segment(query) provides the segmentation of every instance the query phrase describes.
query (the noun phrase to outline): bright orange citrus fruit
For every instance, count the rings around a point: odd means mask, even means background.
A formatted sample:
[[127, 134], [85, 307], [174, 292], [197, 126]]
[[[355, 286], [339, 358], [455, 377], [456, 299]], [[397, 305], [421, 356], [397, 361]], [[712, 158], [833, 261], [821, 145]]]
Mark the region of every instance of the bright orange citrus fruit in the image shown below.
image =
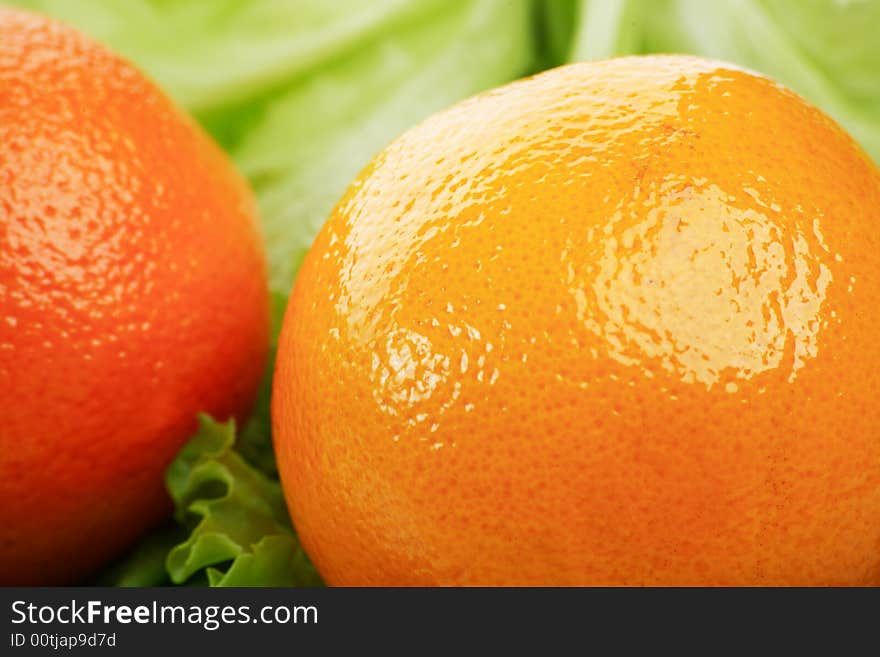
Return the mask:
[[687, 57], [661, 56], [620, 59], [563, 67], [479, 96], [428, 120], [389, 145], [356, 180], [324, 226], [298, 275], [282, 332], [274, 390], [274, 431], [283, 484], [298, 533], [320, 572], [333, 585], [710, 585], [880, 584], [880, 173], [846, 134], [822, 113], [771, 80], [726, 64]]
[[245, 413], [264, 365], [268, 317], [264, 258], [251, 195], [226, 158], [204, 133], [133, 67], [71, 29], [33, 14], [0, 10], [0, 584], [63, 583], [85, 574], [118, 551], [168, 511], [162, 472], [195, 427], [199, 410], [223, 417]]

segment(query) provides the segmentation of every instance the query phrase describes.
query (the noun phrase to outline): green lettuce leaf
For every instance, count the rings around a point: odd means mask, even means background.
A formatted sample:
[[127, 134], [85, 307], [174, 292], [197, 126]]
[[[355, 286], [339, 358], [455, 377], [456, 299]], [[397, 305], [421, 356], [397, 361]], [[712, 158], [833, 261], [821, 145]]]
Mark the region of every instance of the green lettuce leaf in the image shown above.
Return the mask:
[[280, 485], [251, 465], [234, 449], [235, 429], [233, 421], [222, 424], [202, 415], [198, 433], [183, 449], [167, 471], [166, 482], [176, 508], [175, 517], [180, 525], [191, 529], [188, 537], [170, 549], [164, 562], [172, 583], [181, 584], [203, 574], [211, 586], [316, 585], [320, 580], [299, 545], [289, 519]]
[[185, 539], [188, 533], [185, 528], [172, 521], [149, 534], [133, 547], [128, 554], [103, 570], [90, 584], [101, 586], [137, 587], [170, 585], [170, 579], [165, 565], [168, 553], [175, 545]]
[[535, 6], [534, 22], [537, 46], [537, 71], [558, 66], [564, 64], [569, 60], [572, 41], [576, 28], [579, 9], [579, 0], [537, 0]]
[[322, 584], [320, 578], [299, 544], [289, 519], [279, 482], [250, 463], [235, 448], [235, 422], [220, 423], [202, 415], [199, 430], [181, 451], [167, 471], [166, 484], [175, 506], [174, 519], [148, 535], [123, 558], [107, 568], [91, 583], [106, 586], [156, 586], [172, 584], [223, 586], [314, 586]]

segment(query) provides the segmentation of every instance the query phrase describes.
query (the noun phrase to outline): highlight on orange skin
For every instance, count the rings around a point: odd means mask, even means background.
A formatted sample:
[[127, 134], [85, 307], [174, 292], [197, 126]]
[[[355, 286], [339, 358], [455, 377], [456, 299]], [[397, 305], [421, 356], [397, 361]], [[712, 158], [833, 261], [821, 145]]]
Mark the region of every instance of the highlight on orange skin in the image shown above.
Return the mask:
[[130, 65], [72, 29], [34, 14], [0, 9], [0, 585], [73, 583], [116, 555], [170, 511], [163, 483], [164, 469], [196, 428], [196, 414], [202, 410], [220, 418], [246, 415], [264, 366], [268, 337], [268, 309], [264, 255], [251, 193], [217, 146], [161, 92]]
[[282, 332], [274, 382], [273, 425], [282, 482], [299, 536], [327, 583], [348, 585], [715, 585], [880, 584], [880, 382], [878, 236], [880, 177], [874, 165], [832, 120], [771, 80], [720, 62], [662, 55], [566, 66], [476, 97], [428, 120], [396, 140], [359, 176], [331, 215], [298, 274]]

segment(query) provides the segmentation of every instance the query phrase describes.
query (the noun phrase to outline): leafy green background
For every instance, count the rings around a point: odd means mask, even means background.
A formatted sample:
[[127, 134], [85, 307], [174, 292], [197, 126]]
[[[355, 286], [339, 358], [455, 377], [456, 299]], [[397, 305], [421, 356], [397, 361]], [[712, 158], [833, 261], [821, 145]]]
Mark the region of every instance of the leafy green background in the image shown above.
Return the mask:
[[[460, 99], [525, 75], [568, 62], [625, 54], [683, 52], [725, 59], [770, 75], [819, 105], [846, 127], [876, 161], [880, 161], [880, 0], [339, 0], [17, 0], [4, 2], [53, 15], [85, 31], [135, 62], [201, 122], [231, 156], [252, 185], [260, 205], [270, 265], [270, 289], [277, 328], [297, 267], [332, 205], [371, 156], [403, 130]], [[316, 585], [319, 581], [291, 527], [275, 472], [269, 421], [270, 379], [267, 372], [253, 418], [237, 433], [233, 426], [202, 417], [199, 430], [170, 467], [165, 481], [177, 511], [168, 524], [151, 533], [94, 581], [103, 584]]]

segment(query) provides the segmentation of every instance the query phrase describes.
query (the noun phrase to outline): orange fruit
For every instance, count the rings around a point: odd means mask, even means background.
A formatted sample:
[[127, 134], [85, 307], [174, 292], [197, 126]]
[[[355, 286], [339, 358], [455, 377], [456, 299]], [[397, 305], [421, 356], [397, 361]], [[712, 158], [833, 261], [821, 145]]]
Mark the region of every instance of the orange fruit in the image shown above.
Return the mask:
[[251, 195], [220, 149], [135, 68], [70, 28], [30, 13], [2, 10], [0, 18], [0, 584], [67, 583], [93, 570], [166, 513], [169, 506], [163, 487], [163, 470], [195, 428], [199, 410], [221, 417], [246, 413], [264, 365], [268, 318], [264, 256]]
[[562, 67], [476, 97], [428, 120], [396, 140], [356, 179], [321, 231], [299, 273], [283, 326], [274, 383], [273, 425], [282, 483], [302, 543], [329, 584], [344, 585], [709, 585], [880, 584], [880, 266], [880, 174], [862, 151], [828, 117], [773, 81], [726, 64], [687, 56], [631, 57]]

